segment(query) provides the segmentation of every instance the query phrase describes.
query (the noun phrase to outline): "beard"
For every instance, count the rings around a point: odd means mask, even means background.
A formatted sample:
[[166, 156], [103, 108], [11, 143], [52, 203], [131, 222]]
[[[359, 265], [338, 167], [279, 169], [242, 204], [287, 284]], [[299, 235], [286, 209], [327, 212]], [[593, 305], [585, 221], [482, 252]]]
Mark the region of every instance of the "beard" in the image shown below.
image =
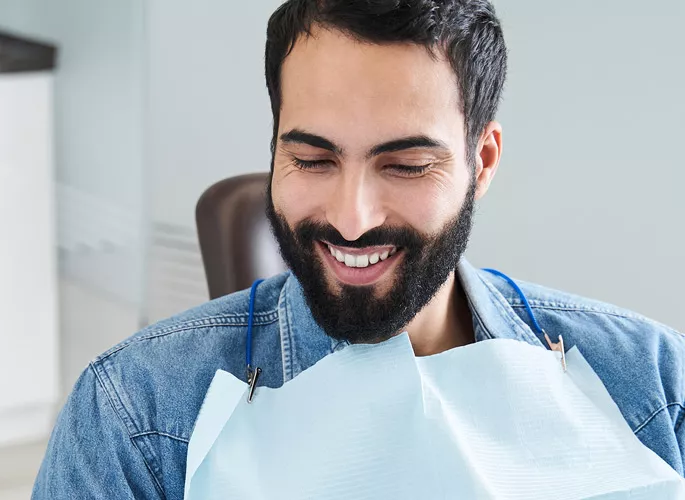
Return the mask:
[[[476, 178], [472, 178], [465, 200], [457, 216], [452, 219], [435, 235], [425, 235], [411, 227], [382, 226], [371, 229], [355, 241], [347, 241], [332, 225], [305, 219], [291, 229], [283, 215], [277, 212], [273, 204], [270, 179], [266, 194], [267, 216], [285, 262], [300, 283], [313, 317], [326, 334], [335, 339], [356, 343], [374, 343], [384, 341], [397, 334], [429, 303], [456, 268], [467, 247], [471, 231], [475, 200]], [[339, 292], [335, 293], [327, 282], [324, 263], [315, 249], [318, 240], [340, 247], [359, 248], [374, 246], [395, 246], [402, 259], [397, 265], [391, 288], [382, 296], [376, 296], [374, 285], [358, 286], [338, 283]]]

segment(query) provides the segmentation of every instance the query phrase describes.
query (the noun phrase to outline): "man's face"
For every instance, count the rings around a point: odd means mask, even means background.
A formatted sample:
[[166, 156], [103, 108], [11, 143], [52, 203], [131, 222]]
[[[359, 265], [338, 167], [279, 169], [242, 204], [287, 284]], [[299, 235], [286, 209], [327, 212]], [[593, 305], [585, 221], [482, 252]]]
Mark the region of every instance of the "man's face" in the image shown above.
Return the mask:
[[395, 335], [426, 305], [453, 272], [466, 246], [470, 230], [475, 190], [474, 166], [467, 164], [464, 123], [460, 110], [457, 82], [450, 64], [441, 58], [434, 58], [422, 47], [411, 45], [374, 45], [358, 42], [335, 30], [315, 29], [311, 38], [300, 38], [282, 66], [282, 104], [270, 191], [268, 214], [285, 260], [302, 285], [313, 316], [330, 336], [355, 342], [381, 341]]

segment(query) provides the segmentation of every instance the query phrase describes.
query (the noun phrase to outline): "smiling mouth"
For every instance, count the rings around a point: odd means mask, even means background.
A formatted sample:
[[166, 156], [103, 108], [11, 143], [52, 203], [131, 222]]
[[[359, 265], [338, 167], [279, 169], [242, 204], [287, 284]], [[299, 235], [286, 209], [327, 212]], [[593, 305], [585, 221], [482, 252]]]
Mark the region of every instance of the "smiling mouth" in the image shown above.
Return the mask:
[[339, 262], [350, 268], [364, 268], [375, 265], [383, 261], [396, 254], [399, 249], [398, 247], [377, 247], [370, 249], [343, 249], [324, 243], [333, 257]]
[[329, 269], [340, 282], [350, 285], [359, 286], [367, 286], [375, 284], [390, 273], [390, 271], [404, 254], [403, 248], [389, 245], [361, 248], [362, 249], [336, 246], [323, 241], [317, 241], [317, 247]]

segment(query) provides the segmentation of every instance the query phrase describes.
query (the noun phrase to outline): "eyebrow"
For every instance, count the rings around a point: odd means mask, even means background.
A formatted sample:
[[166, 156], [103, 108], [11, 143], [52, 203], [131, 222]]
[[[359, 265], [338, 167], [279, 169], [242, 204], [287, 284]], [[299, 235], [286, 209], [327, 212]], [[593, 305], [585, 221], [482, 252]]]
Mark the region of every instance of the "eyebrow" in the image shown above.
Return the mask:
[[287, 144], [304, 144], [312, 146], [316, 148], [323, 149], [333, 152], [339, 155], [343, 155], [343, 150], [331, 141], [321, 136], [309, 133], [299, 129], [294, 129], [285, 133], [280, 136], [281, 141]]
[[446, 144], [441, 141], [422, 135], [401, 138], [377, 145], [370, 149], [366, 156], [367, 159], [377, 156], [381, 154], [419, 148], [449, 150]]
[[[372, 147], [366, 154], [366, 160], [385, 153], [403, 151], [403, 150], [420, 148], [449, 150], [448, 146], [443, 142], [433, 138], [423, 135], [416, 135], [397, 139], [379, 144]], [[344, 156], [344, 150], [333, 142], [321, 136], [303, 131], [299, 129], [294, 129], [284, 133], [280, 137], [281, 141], [288, 144], [304, 144], [321, 149], [327, 150], [341, 156]]]

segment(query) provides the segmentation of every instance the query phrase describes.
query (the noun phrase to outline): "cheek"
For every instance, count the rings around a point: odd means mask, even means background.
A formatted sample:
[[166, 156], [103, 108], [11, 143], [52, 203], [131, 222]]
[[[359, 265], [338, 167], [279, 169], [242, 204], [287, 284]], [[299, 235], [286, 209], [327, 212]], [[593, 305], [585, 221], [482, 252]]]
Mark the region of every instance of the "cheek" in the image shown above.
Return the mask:
[[303, 176], [295, 172], [278, 179], [275, 174], [272, 184], [272, 194], [274, 206], [277, 212], [283, 215], [289, 223], [291, 227], [302, 220], [316, 217], [320, 211], [320, 196], [316, 196], [321, 190], [312, 189], [311, 182], [307, 182]]
[[454, 179], [441, 179], [441, 183], [434, 180], [423, 185], [418, 183], [406, 186], [394, 196], [392, 211], [397, 221], [402, 224], [407, 224], [425, 234], [435, 234], [441, 231], [447, 222], [454, 218], [459, 213], [469, 187], [467, 182], [456, 184]]
[[449, 216], [444, 201], [438, 197], [428, 196], [424, 194], [423, 198], [419, 195], [411, 197], [412, 202], [399, 204], [394, 211], [403, 224], [407, 224], [424, 234], [433, 234], [440, 230]]

